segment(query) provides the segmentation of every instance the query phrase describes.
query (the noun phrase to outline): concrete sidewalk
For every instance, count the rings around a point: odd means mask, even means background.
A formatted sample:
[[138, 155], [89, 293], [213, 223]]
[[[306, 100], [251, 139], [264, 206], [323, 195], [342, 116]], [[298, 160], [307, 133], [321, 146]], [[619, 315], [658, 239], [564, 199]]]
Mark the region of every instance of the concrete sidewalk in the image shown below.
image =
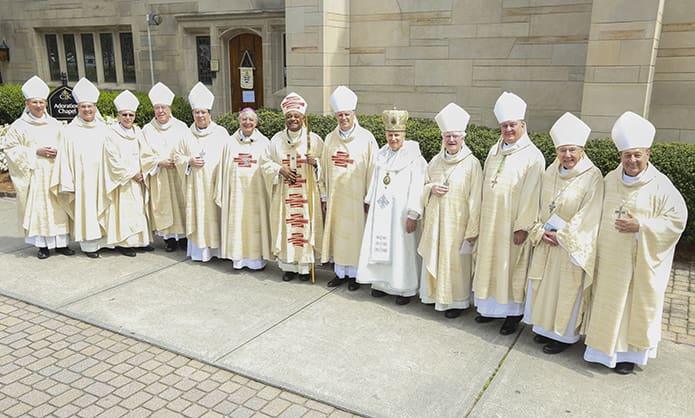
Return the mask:
[[[366, 286], [354, 293], [343, 287], [328, 290], [325, 285], [333, 273], [317, 269], [317, 283], [281, 282], [279, 270], [272, 264], [264, 272], [233, 272], [230, 262], [216, 260], [205, 264], [186, 260], [182, 252], [165, 253], [160, 241], [154, 253], [139, 253], [134, 260], [109, 251], [96, 261], [78, 254], [72, 257], [54, 255], [43, 261], [36, 260], [36, 250], [27, 246], [17, 230], [14, 199], [0, 199], [0, 233], [1, 293], [260, 381], [361, 415], [379, 417], [543, 416], [555, 415], [596, 416], [688, 416], [695, 410], [695, 400], [687, 389], [695, 372], [695, 347], [666, 340], [659, 345], [659, 357], [631, 376], [620, 376], [607, 369], [582, 361], [582, 344], [556, 356], [544, 355], [526, 328], [511, 337], [498, 334], [499, 323], [476, 325], [472, 311], [453, 321], [414, 300], [407, 306], [395, 306], [392, 298], [372, 299]], [[688, 343], [689, 318], [684, 326], [670, 333]], [[687, 281], [695, 280], [690, 270], [679, 276]]]

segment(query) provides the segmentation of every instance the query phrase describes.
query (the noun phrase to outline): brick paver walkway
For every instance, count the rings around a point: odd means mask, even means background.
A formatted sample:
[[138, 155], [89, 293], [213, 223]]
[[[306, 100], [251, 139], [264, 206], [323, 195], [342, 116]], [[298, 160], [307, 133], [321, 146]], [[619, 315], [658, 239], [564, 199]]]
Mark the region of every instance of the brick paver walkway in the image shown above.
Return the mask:
[[666, 290], [662, 326], [663, 338], [679, 342], [691, 344], [695, 345], [695, 262], [674, 262], [670, 279], [669, 284]]
[[0, 416], [63, 417], [150, 417], [322, 417], [341, 418], [353, 415], [325, 404], [245, 378], [241, 376], [115, 333], [0, 295]]

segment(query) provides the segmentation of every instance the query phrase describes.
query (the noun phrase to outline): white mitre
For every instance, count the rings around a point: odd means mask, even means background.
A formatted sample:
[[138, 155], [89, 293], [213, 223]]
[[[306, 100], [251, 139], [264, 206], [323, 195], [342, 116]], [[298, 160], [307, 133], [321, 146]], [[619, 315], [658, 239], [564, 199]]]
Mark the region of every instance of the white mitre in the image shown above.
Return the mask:
[[584, 147], [592, 129], [584, 122], [569, 112], [565, 112], [554, 124], [550, 130], [550, 135], [552, 138], [555, 148], [567, 145], [574, 145]]
[[615, 123], [612, 129], [611, 136], [614, 143], [619, 152], [629, 149], [638, 148], [650, 148], [653, 142], [656, 130], [653, 124], [644, 118], [629, 110], [621, 115]]
[[345, 86], [342, 85], [337, 87], [331, 95], [329, 101], [334, 113], [342, 112], [347, 111], [352, 111], [356, 110], [357, 102], [358, 99], [356, 95], [352, 90]]
[[100, 92], [94, 84], [87, 79], [83, 77], [77, 82], [73, 88], [72, 93], [74, 98], [77, 103], [92, 103], [96, 104], [99, 98]]
[[171, 106], [175, 97], [175, 95], [166, 85], [161, 82], [157, 82], [149, 91], [148, 96], [153, 106], [158, 104], [162, 105]]
[[454, 103], [449, 103], [435, 116], [435, 120], [442, 133], [458, 131], [465, 135], [465, 130], [470, 119], [470, 115], [461, 107]]
[[192, 109], [204, 109], [211, 110], [213, 105], [214, 100], [214, 96], [212, 92], [202, 83], [198, 82], [191, 90], [188, 96], [189, 102]]
[[41, 99], [46, 100], [48, 96], [50, 90], [47, 84], [40, 78], [35, 75], [32, 77], [23, 84], [21, 89], [25, 99]]
[[507, 121], [524, 120], [527, 105], [525, 101], [515, 94], [508, 92], [503, 92], [497, 100], [494, 107], [494, 113], [499, 123]]
[[125, 90], [117, 96], [114, 100], [114, 104], [116, 108], [117, 112], [126, 111], [126, 110], [136, 112], [139, 105], [139, 101], [135, 95], [128, 90]]

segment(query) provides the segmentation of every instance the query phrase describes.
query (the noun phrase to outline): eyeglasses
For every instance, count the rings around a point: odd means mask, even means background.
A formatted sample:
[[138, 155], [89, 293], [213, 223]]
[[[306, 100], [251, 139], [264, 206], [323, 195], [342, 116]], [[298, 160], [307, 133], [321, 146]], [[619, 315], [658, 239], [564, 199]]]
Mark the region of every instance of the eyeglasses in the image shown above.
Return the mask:
[[135, 114], [133, 113], [121, 113], [121, 115], [122, 117], [133, 118], [135, 117]]

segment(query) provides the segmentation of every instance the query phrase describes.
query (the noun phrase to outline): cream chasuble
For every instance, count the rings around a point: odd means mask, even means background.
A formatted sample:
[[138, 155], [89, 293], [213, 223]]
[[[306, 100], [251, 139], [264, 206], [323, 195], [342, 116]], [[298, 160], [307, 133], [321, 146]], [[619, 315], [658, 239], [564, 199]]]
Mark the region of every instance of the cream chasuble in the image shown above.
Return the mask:
[[327, 197], [322, 252], [322, 263], [332, 261], [340, 265], [356, 268], [358, 264], [360, 248], [366, 217], [364, 210], [364, 204], [379, 147], [373, 135], [355, 122], [355, 127], [349, 137], [341, 138], [338, 127], [327, 136], [321, 164], [325, 171], [325, 180]]
[[[212, 121], [206, 129], [199, 131], [194, 122], [190, 127], [188, 135], [181, 140], [174, 152], [174, 157], [179, 173], [183, 175], [183, 182], [186, 210], [185, 214], [186, 226], [187, 239], [198, 248], [207, 248], [218, 249], [220, 245], [220, 209], [215, 203], [215, 182], [217, 178], [217, 172], [224, 145], [230, 140], [229, 135], [225, 129]], [[199, 157], [205, 160], [205, 165], [201, 167], [189, 167], [189, 160], [194, 157]]]
[[269, 196], [260, 166], [261, 158], [267, 151], [271, 141], [256, 129], [250, 137], [242, 139], [240, 130], [237, 130], [223, 149], [215, 189], [215, 202], [221, 209], [221, 257], [238, 262], [245, 259], [252, 260], [270, 259]]
[[146, 186], [150, 195], [148, 209], [151, 228], [160, 235], [185, 235], [185, 211], [184, 192], [181, 178], [175, 168], [163, 168], [158, 166], [159, 162], [169, 159], [173, 159], [174, 149], [189, 133], [189, 128], [182, 122], [172, 117], [165, 127], [161, 125], [155, 118], [143, 128], [143, 141], [141, 145], [141, 166]]
[[[421, 290], [421, 298], [424, 303], [435, 303], [441, 306], [459, 302], [456, 308], [467, 308], [470, 303], [472, 270], [472, 254], [461, 254], [461, 249], [465, 238], [477, 238], [479, 231], [479, 221], [481, 202], [482, 171], [479, 161], [464, 144], [460, 152], [445, 159], [446, 150], [443, 150], [431, 160], [427, 168], [423, 197], [424, 211], [422, 234], [417, 252], [422, 256], [423, 262]], [[431, 194], [432, 186], [446, 184], [449, 189], [443, 197]]]
[[[598, 237], [597, 255], [591, 312], [588, 321], [586, 343], [588, 347], [610, 356], [623, 352], [637, 352], [656, 348], [661, 336], [661, 322], [665, 290], [669, 280], [675, 246], [686, 225], [687, 211], [684, 199], [666, 176], [650, 163], [638, 181], [628, 184], [623, 181], [622, 164], [605, 176], [605, 193], [601, 222]], [[627, 217], [627, 210], [639, 221], [640, 227], [638, 233], [621, 233], [616, 230], [614, 224], [617, 217]]]
[[40, 119], [33, 118], [29, 112], [24, 112], [21, 117], [12, 124], [7, 132], [4, 147], [4, 152], [7, 158], [9, 170], [17, 195], [18, 224], [26, 237], [54, 237], [70, 234], [70, 225], [68, 213], [60, 205], [56, 196], [49, 191], [51, 177], [55, 166], [55, 159], [41, 157], [36, 154], [38, 148], [49, 147], [59, 150], [61, 139], [61, 126], [58, 121], [47, 115]]
[[[600, 171], [585, 154], [574, 168], [564, 175], [560, 171], [560, 163], [557, 158], [546, 171], [543, 178], [539, 219], [529, 231], [529, 238], [534, 246], [532, 261], [529, 270], [528, 278], [531, 282], [531, 295], [527, 295], [531, 314], [529, 319], [538, 333], [555, 338], [535, 328], [539, 327], [558, 336], [578, 335], [586, 307], [589, 301], [589, 294], [594, 272], [597, 236], [603, 196], [603, 179]], [[553, 246], [541, 240], [546, 227], [557, 231], [558, 246]], [[568, 329], [575, 305], [579, 298], [581, 302], [572, 329]], [[555, 221], [561, 225], [552, 225]], [[556, 221], [559, 217], [563, 222]]]
[[88, 241], [100, 239], [104, 234], [100, 225], [98, 216], [100, 211], [105, 207], [105, 191], [103, 185], [99, 183], [101, 166], [103, 158], [103, 145], [109, 129], [98, 119], [88, 123], [77, 115], [63, 131], [63, 140], [56, 159], [57, 166], [53, 173], [51, 181], [51, 191], [57, 194], [62, 205], [68, 209], [73, 221], [73, 240], [78, 241]]
[[[544, 156], [525, 134], [509, 148], [503, 150], [501, 138], [491, 149], [485, 161], [482, 189], [482, 203], [480, 223], [480, 231], [475, 258], [475, 271], [473, 285], [476, 301], [493, 298], [496, 305], [506, 305], [511, 303], [522, 304], [524, 300], [527, 272], [531, 245], [528, 239], [521, 245], [514, 245], [513, 240], [513, 232], [519, 230], [528, 230], [537, 220], [542, 175], [545, 169]], [[522, 312], [515, 312], [511, 315], [520, 315]]]
[[109, 129], [104, 144], [104, 152], [102, 172], [104, 189], [106, 194], [105, 207], [100, 210], [100, 222], [106, 232], [106, 244], [116, 246], [139, 247], [148, 245], [150, 241], [150, 233], [146, 213], [146, 191], [143, 184], [137, 183], [133, 178], [140, 170], [140, 157], [139, 144], [142, 139], [142, 132], [138, 126], [125, 131], [119, 123], [115, 123]]
[[[271, 140], [268, 153], [263, 157], [262, 167], [265, 179], [271, 190], [270, 224], [271, 232], [271, 251], [281, 262], [289, 264], [306, 264], [315, 262], [315, 254], [319, 254], [320, 249], [317, 245], [322, 242], [323, 224], [320, 202], [321, 184], [321, 169], [315, 170], [306, 163], [307, 144], [306, 128], [302, 128], [297, 137], [291, 140], [286, 129], [275, 134]], [[312, 131], [311, 136], [311, 154], [318, 157], [323, 151], [324, 144], [322, 139]], [[297, 181], [293, 184], [278, 173], [282, 166], [297, 169]], [[307, 180], [310, 173], [314, 175], [312, 199], [313, 219], [309, 218], [309, 205]]]
[[394, 153], [386, 144], [377, 153], [375, 169], [365, 202], [370, 205], [361, 246], [356, 282], [372, 284], [372, 288], [394, 295], [403, 296], [414, 296], [418, 289], [418, 278], [420, 270], [420, 261], [417, 252], [417, 240], [418, 231], [406, 233], [406, 221], [409, 212], [421, 216], [423, 211], [422, 204], [422, 197], [427, 162], [422, 158], [418, 142], [405, 140], [401, 148]]

